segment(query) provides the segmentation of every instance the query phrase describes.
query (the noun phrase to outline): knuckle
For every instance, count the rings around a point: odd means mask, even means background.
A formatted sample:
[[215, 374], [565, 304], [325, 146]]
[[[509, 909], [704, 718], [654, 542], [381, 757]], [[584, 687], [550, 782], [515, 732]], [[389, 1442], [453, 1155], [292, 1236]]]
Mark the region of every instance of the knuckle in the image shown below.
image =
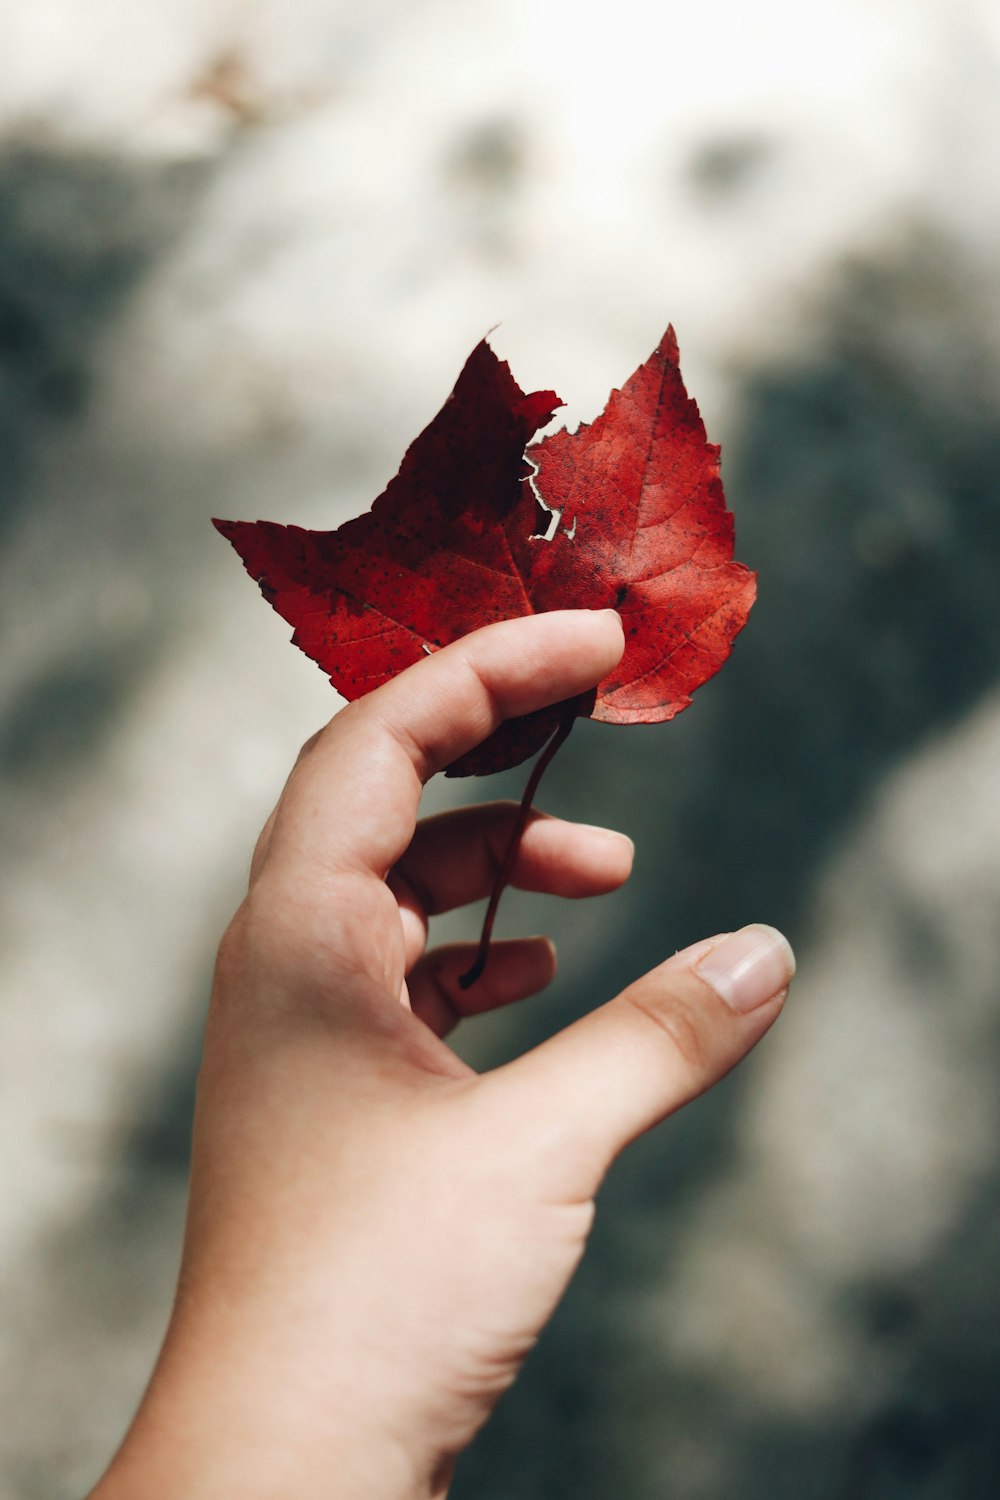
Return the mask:
[[261, 934], [259, 923], [254, 920], [253, 908], [256, 904], [252, 893], [243, 902], [236, 912], [222, 936], [217, 952], [216, 963], [216, 977], [224, 983], [239, 984], [254, 961]]
[[626, 992], [626, 997], [647, 1023], [655, 1026], [694, 1077], [701, 1078], [712, 1071], [712, 1046], [703, 1011], [686, 997], [674, 991], [666, 994], [651, 987], [639, 985]]
[[221, 1024], [224, 1029], [247, 1025], [286, 1009], [289, 998], [299, 990], [300, 945], [290, 927], [266, 872], [244, 899], [225, 931], [217, 949], [210, 1009], [216, 1028]]
[[275, 821], [276, 815], [273, 811], [264, 825], [255, 845], [251, 859], [249, 875], [249, 886], [253, 885], [259, 877], [267, 857]]
[[305, 741], [301, 747], [296, 758], [295, 765], [296, 768], [305, 761], [315, 748], [324, 730], [318, 730]]
[[483, 651], [483, 642], [477, 641], [474, 650], [467, 649], [463, 654], [462, 663], [465, 674], [469, 680], [469, 691], [478, 700], [491, 727], [498, 725], [508, 716], [508, 707], [503, 682], [497, 680], [495, 665], [488, 653]]
[[224, 982], [237, 977], [241, 966], [242, 948], [242, 940], [240, 914], [236, 914], [223, 934], [218, 946], [216, 957], [216, 976]]
[[219, 978], [239, 983], [271, 962], [281, 948], [281, 936], [272, 894], [268, 889], [268, 877], [263, 873], [244, 899], [224, 933], [218, 949], [216, 971]]
[[217, 948], [212, 989], [212, 1008], [215, 1013], [231, 1008], [232, 997], [239, 995], [245, 984], [248, 967], [248, 960], [245, 919], [242, 906], [225, 931]]

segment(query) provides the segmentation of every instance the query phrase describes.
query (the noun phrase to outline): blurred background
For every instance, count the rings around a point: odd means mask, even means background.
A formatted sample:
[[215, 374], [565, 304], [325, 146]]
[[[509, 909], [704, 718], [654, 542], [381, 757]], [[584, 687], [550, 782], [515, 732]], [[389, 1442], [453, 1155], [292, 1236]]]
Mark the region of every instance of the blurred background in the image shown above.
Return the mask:
[[[682, 944], [755, 918], [784, 926], [799, 950], [800, 980], [778, 1030], [724, 1086], [631, 1150], [606, 1183], [592, 1248], [547, 1336], [458, 1475], [459, 1500], [711, 1500], [983, 1497], [1000, 1492], [1000, 1162], [998, 1154], [1000, 879], [1000, 10], [989, 0], [701, 0], [699, 6], [620, 0], [610, 9], [522, 0], [0, 0], [0, 1297], [0, 1495], [69, 1500], [95, 1479], [139, 1399], [169, 1308], [180, 1242], [193, 1079], [214, 945], [243, 888], [252, 843], [298, 748], [337, 702], [208, 523], [212, 514], [332, 527], [370, 504], [486, 329], [524, 388], [556, 387], [573, 422], [591, 417], [675, 322], [687, 381], [722, 452], [740, 559], [760, 570], [760, 600], [729, 664], [674, 724], [625, 731], [581, 725], [545, 779], [544, 807], [628, 830], [639, 846], [631, 888], [588, 908], [508, 895], [502, 929], [553, 931], [562, 972], [548, 995], [471, 1028], [459, 1046], [483, 1068], [532, 1043]], [[520, 792], [521, 773], [433, 786], [430, 807]], [[445, 923], [447, 935], [477, 929], [475, 912]]]

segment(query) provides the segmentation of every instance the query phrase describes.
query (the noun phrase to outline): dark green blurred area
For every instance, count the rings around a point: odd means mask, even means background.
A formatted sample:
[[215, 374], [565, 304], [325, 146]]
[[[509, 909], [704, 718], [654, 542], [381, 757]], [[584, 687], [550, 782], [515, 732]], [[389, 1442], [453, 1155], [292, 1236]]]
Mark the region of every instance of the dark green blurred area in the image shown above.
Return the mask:
[[[737, 555], [760, 571], [760, 600], [729, 664], [673, 725], [625, 731], [580, 725], [549, 773], [542, 802], [550, 811], [627, 830], [638, 845], [635, 881], [596, 913], [509, 894], [502, 919], [510, 931], [552, 927], [563, 955], [563, 976], [548, 996], [485, 1022], [461, 1044], [482, 1068], [529, 1046], [692, 939], [759, 919], [783, 927], [801, 955], [802, 1020], [706, 1098], [633, 1147], [607, 1180], [589, 1253], [554, 1323], [458, 1473], [457, 1500], [759, 1500], [973, 1500], [999, 1490], [1000, 1169], [974, 1121], [996, 1123], [988, 1079], [1000, 1057], [995, 961], [1000, 955], [1000, 862], [976, 836], [994, 808], [977, 800], [983, 757], [963, 750], [967, 725], [992, 725], [1000, 665], [1000, 293], [991, 262], [954, 230], [916, 214], [890, 237], [822, 266], [778, 353], [700, 355], [727, 393], [722, 475], [737, 522]], [[199, 631], [214, 664], [202, 717], [219, 783], [191, 782], [204, 821], [257, 732], [279, 738], [271, 669], [240, 668], [257, 697], [237, 726], [226, 656], [211, 636], [242, 587], [207, 525], [224, 504], [321, 525], [312, 495], [337, 465], [336, 521], [399, 460], [390, 440], [366, 454], [379, 412], [359, 431], [336, 401], [324, 434], [264, 422], [246, 443], [155, 445], [126, 405], [115, 428], [103, 379], [144, 288], [196, 227], [226, 163], [163, 164], [18, 144], [0, 157], [0, 605], [10, 660], [0, 683], [0, 826], [10, 858], [0, 906], [0, 979], [10, 985], [11, 1034], [37, 1028], [40, 1083], [52, 1025], [45, 995], [25, 996], [16, 955], [36, 941], [18, 893], [28, 878], [59, 902], [120, 890], [101, 839], [102, 786], [121, 787], [135, 769], [121, 749]], [[103, 1073], [113, 1127], [91, 1140], [57, 1110], [30, 1148], [86, 1161], [66, 1210], [7, 1233], [8, 1345], [0, 1373], [12, 1423], [0, 1443], [1, 1493], [63, 1500], [93, 1476], [141, 1392], [169, 1296], [180, 1230], [198, 1035], [215, 934], [238, 893], [246, 854], [221, 838], [166, 873], [189, 945], [176, 959], [168, 1049], [145, 1052], [130, 1030]], [[839, 957], [863, 949], [877, 955], [887, 989], [934, 1013], [899, 1055], [891, 1039], [862, 1059], [821, 1046], [837, 1023]], [[513, 135], [484, 127], [464, 142], [455, 192], [500, 203], [520, 167]], [[970, 882], [924, 879], [940, 903], [917, 901], [904, 853], [952, 790], [959, 810], [940, 869], [971, 870]], [[713, 201], [748, 190], [764, 149], [748, 135], [696, 157], [691, 178]], [[879, 1223], [911, 1179], [928, 1227], [891, 1254]], [[62, 803], [96, 853], [78, 881], [56, 875]], [[825, 1199], [828, 1215], [811, 1239], [782, 1211], [797, 1173]], [[907, 1116], [892, 1081], [914, 1056], [943, 1090]], [[869, 1214], [873, 1234], [846, 1256], [822, 1225]], [[257, 782], [231, 816], [248, 840], [258, 797]], [[116, 984], [109, 964], [108, 1011], [147, 1004]], [[495, 779], [483, 795], [520, 795], [521, 772]], [[502, 259], [502, 238], [485, 214], [473, 227]], [[10, 1160], [27, 1181], [35, 1169], [15, 1136]], [[934, 764], [912, 793], [906, 778], [928, 755]], [[945, 1051], [934, 1047], [951, 1009], [956, 1027]], [[858, 1013], [844, 981], [843, 1026]], [[776, 1105], [786, 1081], [799, 1115]], [[832, 935], [847, 908], [858, 926]], [[471, 801], [477, 787], [435, 793]], [[835, 1103], [810, 1116], [810, 1095]], [[192, 388], [192, 408], [218, 394]]]
[[[698, 697], [695, 709], [666, 730], [610, 735], [593, 726], [565, 751], [546, 805], [583, 819], [599, 816], [636, 837], [641, 882], [618, 908], [614, 941], [594, 967], [594, 989], [603, 996], [697, 935], [766, 919], [788, 933], [806, 966], [829, 858], [877, 801], [882, 780], [929, 738], [946, 731], [995, 686], [1000, 655], [1000, 425], [993, 354], [976, 335], [975, 296], [942, 246], [917, 236], [898, 264], [843, 266], [809, 360], [786, 370], [744, 372], [740, 425], [725, 447], [724, 477], [738, 520], [739, 553], [761, 569], [759, 602], [729, 664]], [[737, 1495], [742, 1497], [985, 1496], [1000, 1482], [1000, 1447], [992, 1414], [1000, 1391], [1000, 1303], [990, 1269], [1000, 1251], [1000, 1181], [985, 1183], [925, 1264], [897, 1280], [876, 1274], [839, 1287], [836, 1313], [859, 1343], [856, 1390], [880, 1386], [889, 1350], [894, 1378], [869, 1409], [822, 1421], [784, 1419], [748, 1391], [735, 1403], [725, 1382], [693, 1378], [664, 1346], [651, 1350], [642, 1307], [666, 1283], [691, 1203], [742, 1166], [739, 1132], [745, 1092], [755, 1087], [754, 1062], [632, 1151], [611, 1174], [576, 1293], [462, 1472], [461, 1496]], [[915, 974], [935, 973], [941, 1007], [951, 1003], [952, 975], [939, 935], [890, 891], [881, 922], [902, 937]], [[537, 1028], [525, 1019], [517, 1045], [572, 1017], [570, 996]], [[981, 978], [995, 1007], [993, 972]], [[839, 1080], [848, 1109], [853, 1079]], [[911, 357], [914, 346], [931, 351], [926, 363]]]

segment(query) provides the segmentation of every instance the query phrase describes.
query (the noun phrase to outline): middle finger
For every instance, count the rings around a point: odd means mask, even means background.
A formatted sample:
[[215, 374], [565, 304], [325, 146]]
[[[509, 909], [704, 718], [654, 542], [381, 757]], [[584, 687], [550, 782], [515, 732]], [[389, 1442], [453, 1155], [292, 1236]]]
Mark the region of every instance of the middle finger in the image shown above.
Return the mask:
[[[407, 851], [389, 874], [389, 886], [412, 902], [414, 897], [425, 917], [445, 912], [489, 895], [518, 817], [518, 803], [495, 802], [446, 812], [419, 822]], [[602, 894], [618, 888], [630, 875], [634, 850], [631, 840], [616, 831], [561, 820], [532, 809], [525, 827], [509, 883], [517, 888], [573, 898]]]

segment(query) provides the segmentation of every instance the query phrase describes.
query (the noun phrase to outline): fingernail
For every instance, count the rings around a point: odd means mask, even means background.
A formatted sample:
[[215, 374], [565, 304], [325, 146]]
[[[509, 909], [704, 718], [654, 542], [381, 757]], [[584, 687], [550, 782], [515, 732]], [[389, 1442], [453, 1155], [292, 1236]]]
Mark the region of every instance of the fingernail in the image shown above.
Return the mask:
[[728, 935], [696, 965], [695, 972], [710, 985], [731, 1008], [740, 1013], [750, 1012], [786, 988], [795, 972], [795, 958], [790, 946], [782, 934], [770, 926], [754, 924]]

